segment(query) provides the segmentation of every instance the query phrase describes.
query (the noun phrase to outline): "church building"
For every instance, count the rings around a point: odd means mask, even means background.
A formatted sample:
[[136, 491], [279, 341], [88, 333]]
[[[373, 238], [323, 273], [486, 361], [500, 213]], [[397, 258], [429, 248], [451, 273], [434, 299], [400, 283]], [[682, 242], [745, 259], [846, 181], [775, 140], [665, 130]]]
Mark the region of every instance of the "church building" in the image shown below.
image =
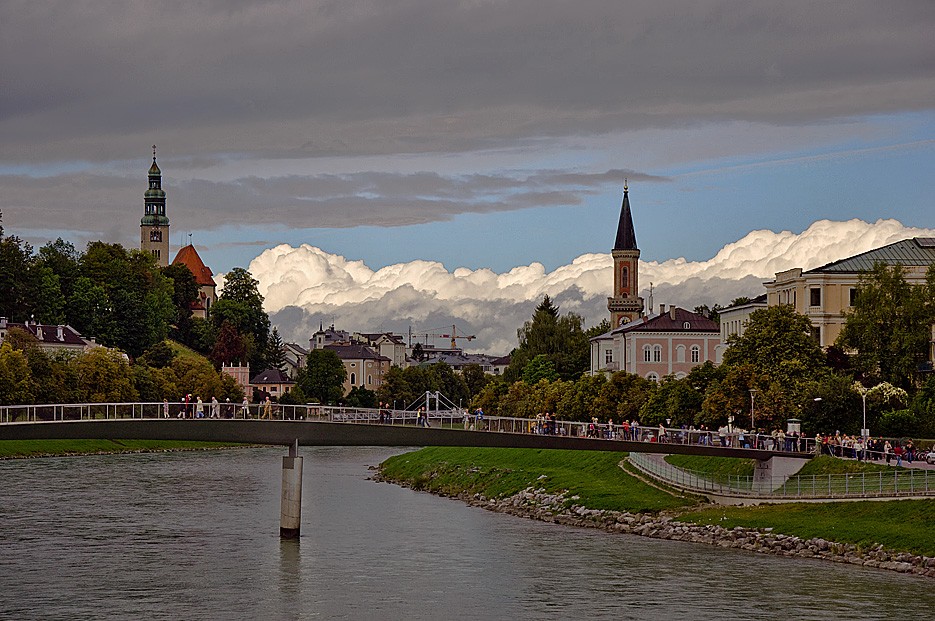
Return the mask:
[[[166, 214], [166, 193], [162, 188], [162, 173], [156, 162], [156, 146], [153, 144], [153, 161], [148, 173], [148, 187], [144, 195], [144, 215], [141, 220], [141, 237], [140, 250], [152, 255], [160, 267], [169, 266], [169, 220]], [[199, 288], [198, 298], [192, 305], [193, 316], [206, 319], [212, 306], [217, 300], [216, 286], [211, 269], [204, 264], [192, 243], [180, 249], [172, 263], [185, 265], [192, 273]]]
[[608, 298], [608, 309], [611, 314], [611, 327], [616, 328], [643, 315], [644, 301], [638, 294], [638, 268], [640, 252], [637, 244], [628, 195], [628, 188], [625, 182], [624, 192], [615, 243], [612, 252], [614, 267], [613, 297]]
[[707, 361], [717, 361], [720, 343], [720, 332], [717, 323], [701, 315], [672, 305], [666, 310], [665, 305], [660, 305], [659, 313], [644, 313], [644, 300], [638, 294], [638, 272], [640, 251], [637, 245], [626, 183], [623, 198], [615, 243], [612, 250], [613, 266], [613, 297], [608, 298], [608, 309], [611, 315], [611, 330], [591, 339], [590, 374], [611, 374], [618, 371], [626, 371], [657, 382], [668, 376], [683, 378], [696, 366]]

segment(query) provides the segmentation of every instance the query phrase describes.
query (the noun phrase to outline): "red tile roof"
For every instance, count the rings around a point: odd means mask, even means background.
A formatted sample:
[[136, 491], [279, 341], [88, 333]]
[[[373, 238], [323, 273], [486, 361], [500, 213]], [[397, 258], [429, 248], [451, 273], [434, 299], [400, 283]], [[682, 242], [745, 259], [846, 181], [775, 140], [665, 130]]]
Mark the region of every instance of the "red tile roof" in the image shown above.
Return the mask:
[[182, 264], [189, 268], [199, 286], [216, 286], [212, 271], [203, 262], [193, 245], [190, 244], [180, 249], [173, 261], [173, 265]]

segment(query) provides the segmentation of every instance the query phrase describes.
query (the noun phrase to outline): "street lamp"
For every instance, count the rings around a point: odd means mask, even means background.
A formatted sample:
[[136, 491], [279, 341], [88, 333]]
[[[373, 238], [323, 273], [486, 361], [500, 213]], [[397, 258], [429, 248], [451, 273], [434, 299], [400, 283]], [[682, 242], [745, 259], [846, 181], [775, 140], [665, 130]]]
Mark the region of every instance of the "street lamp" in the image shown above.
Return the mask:
[[751, 399], [751, 431], [755, 431], [754, 414], [754, 409], [755, 395], [758, 389], [753, 388], [749, 389]]
[[862, 438], [866, 441], [869, 436], [869, 430], [867, 429], [866, 416], [866, 400], [868, 392], [870, 391], [866, 390], [861, 393], [863, 405], [863, 411]]

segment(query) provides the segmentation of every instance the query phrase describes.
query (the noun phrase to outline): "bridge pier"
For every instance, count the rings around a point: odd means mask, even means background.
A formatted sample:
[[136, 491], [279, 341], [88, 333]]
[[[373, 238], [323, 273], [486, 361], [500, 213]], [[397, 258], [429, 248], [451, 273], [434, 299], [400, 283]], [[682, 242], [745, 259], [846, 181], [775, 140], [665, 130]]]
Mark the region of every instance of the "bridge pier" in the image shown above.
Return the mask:
[[303, 457], [298, 455], [298, 439], [289, 447], [289, 456], [283, 457], [282, 474], [281, 508], [280, 523], [280, 537], [284, 539], [292, 539], [300, 537], [301, 515], [302, 478]]
[[776, 455], [767, 460], [756, 460], [753, 483], [753, 490], [766, 494], [782, 487], [790, 477], [798, 472], [808, 460], [796, 457], [785, 457]]

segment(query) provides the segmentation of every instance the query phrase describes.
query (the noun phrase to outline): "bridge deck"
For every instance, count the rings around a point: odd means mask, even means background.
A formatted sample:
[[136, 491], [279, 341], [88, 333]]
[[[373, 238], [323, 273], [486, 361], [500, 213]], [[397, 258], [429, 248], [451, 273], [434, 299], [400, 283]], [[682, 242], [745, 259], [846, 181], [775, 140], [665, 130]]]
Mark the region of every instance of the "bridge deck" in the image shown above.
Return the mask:
[[394, 447], [431, 446], [562, 449], [700, 455], [768, 460], [776, 455], [811, 459], [810, 453], [795, 453], [691, 444], [663, 443], [503, 432], [420, 427], [409, 425], [361, 424], [312, 421], [201, 419], [117, 419], [43, 422], [21, 422], [0, 424], [0, 440], [69, 439], [130, 439], [252, 443], [288, 446], [297, 440], [302, 446], [390, 446]]

